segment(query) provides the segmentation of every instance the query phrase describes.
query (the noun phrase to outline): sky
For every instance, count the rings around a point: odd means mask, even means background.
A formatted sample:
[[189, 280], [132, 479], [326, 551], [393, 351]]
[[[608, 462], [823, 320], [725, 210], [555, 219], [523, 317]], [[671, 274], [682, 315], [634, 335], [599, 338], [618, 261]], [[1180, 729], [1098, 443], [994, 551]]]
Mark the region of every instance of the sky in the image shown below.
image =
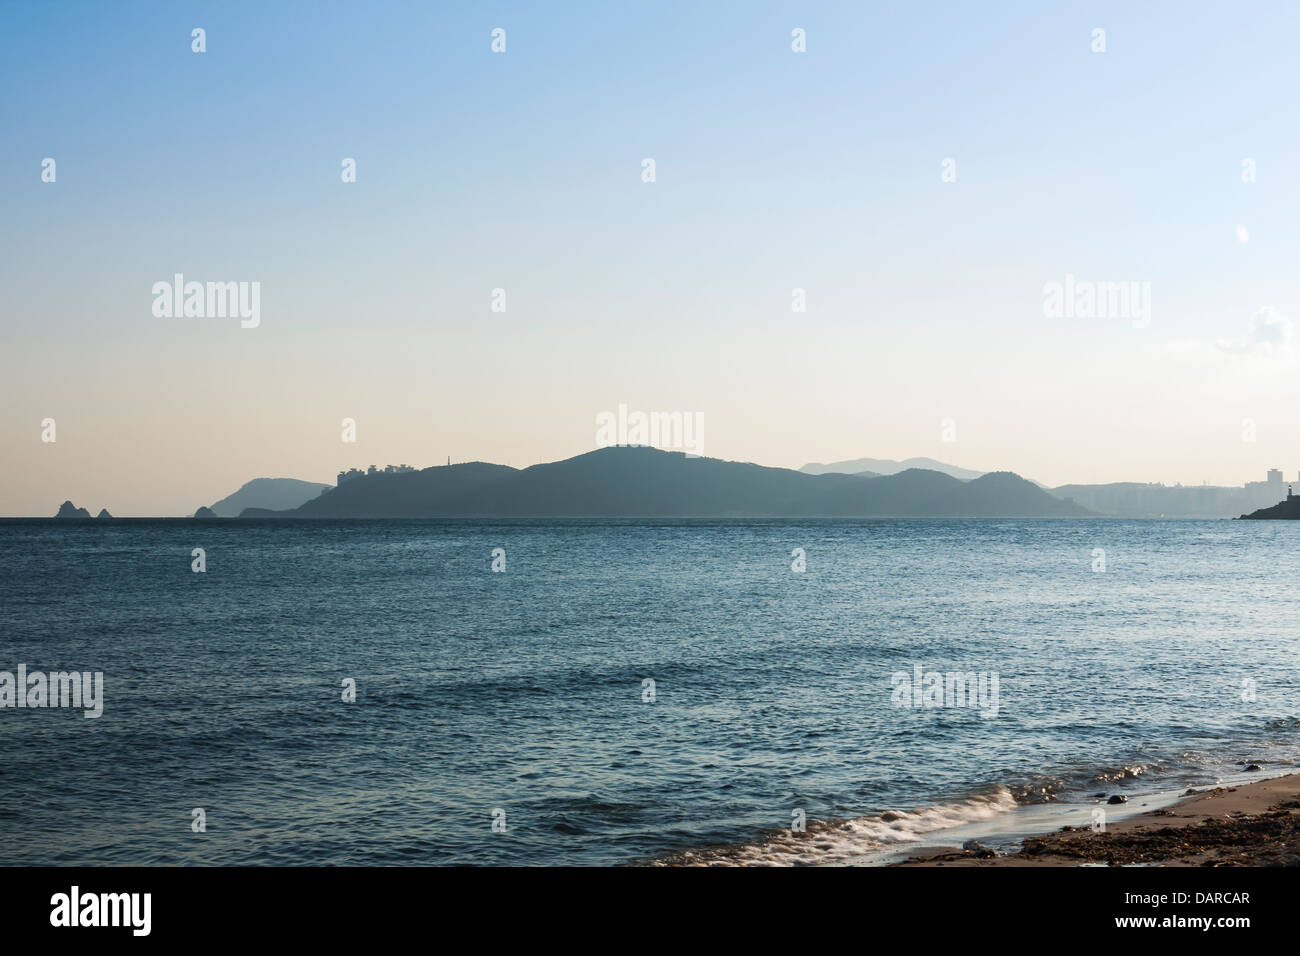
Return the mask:
[[[1045, 483], [1128, 481], [1239, 485], [1277, 466], [1290, 481], [1300, 468], [1300, 413], [1293, 319], [1300, 316], [1300, 74], [1293, 51], [1300, 6], [1262, 1], [1236, 13], [1212, 3], [176, 3], [9, 3], [0, 9], [0, 516], [52, 515], [63, 499], [118, 515], [186, 515], [260, 476], [330, 481], [341, 468], [481, 460], [524, 466], [592, 451], [602, 411], [684, 412], [700, 422], [703, 455], [785, 467], [855, 458], [927, 456], [976, 470], [1008, 470]], [[237, 317], [156, 315], [154, 286], [180, 273], [187, 281], [260, 283], [259, 324], [245, 329]], [[1135, 292], [1126, 309], [1051, 309], [1048, 288], [1120, 282]]]

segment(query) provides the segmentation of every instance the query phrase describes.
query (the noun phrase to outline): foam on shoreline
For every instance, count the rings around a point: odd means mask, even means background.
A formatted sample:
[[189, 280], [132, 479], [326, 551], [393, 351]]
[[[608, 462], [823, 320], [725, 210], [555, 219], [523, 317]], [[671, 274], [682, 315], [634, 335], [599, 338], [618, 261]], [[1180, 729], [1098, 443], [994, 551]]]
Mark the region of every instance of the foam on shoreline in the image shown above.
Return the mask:
[[913, 810], [887, 811], [879, 815], [836, 821], [808, 821], [807, 832], [777, 831], [756, 842], [711, 848], [682, 851], [651, 863], [663, 866], [755, 866], [830, 865], [857, 861], [867, 854], [886, 848], [902, 846], [915, 847], [925, 835], [993, 819], [1011, 812], [1018, 805], [1009, 788], [999, 787], [990, 793], [948, 804]]
[[1300, 773], [1224, 784], [1182, 794], [1158, 806], [1119, 818], [1108, 818], [1102, 831], [1087, 825], [1068, 825], [1027, 837], [1012, 852], [995, 855], [927, 843], [896, 862], [904, 866], [1004, 867], [1009, 866], [1054, 867], [1091, 866], [1300, 866]]
[[[892, 865], [905, 862], [922, 850], [932, 852], [957, 850], [971, 839], [1002, 854], [1015, 852], [1024, 840], [1070, 827], [1085, 829], [1093, 823], [1095, 809], [1103, 806], [1108, 827], [1172, 806], [1187, 796], [1190, 790], [1181, 785], [1177, 788], [1127, 794], [1127, 802], [1110, 805], [1105, 798], [1054, 802], [1027, 802], [1023, 786], [1018, 794], [1006, 785], [956, 802], [842, 820], [808, 821], [806, 832], [775, 831], [754, 842], [680, 851], [650, 862], [654, 866], [799, 866]], [[1222, 786], [1242, 786], [1287, 775], [1293, 768], [1276, 767], [1269, 770], [1241, 770], [1207, 783], [1202, 781], [1196, 789], [1201, 793]]]

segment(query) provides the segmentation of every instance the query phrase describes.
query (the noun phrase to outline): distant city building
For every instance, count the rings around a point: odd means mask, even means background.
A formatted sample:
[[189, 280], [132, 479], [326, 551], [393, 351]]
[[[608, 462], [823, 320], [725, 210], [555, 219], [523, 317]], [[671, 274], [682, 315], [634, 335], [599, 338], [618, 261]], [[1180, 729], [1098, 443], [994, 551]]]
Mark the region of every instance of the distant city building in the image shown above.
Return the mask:
[[381, 469], [372, 464], [364, 471], [358, 468], [352, 468], [346, 471], [339, 472], [337, 476], [337, 485], [341, 486], [344, 482], [363, 477], [379, 475], [395, 475], [416, 472], [416, 468], [404, 463], [400, 465], [390, 464]]
[[1281, 469], [1269, 469], [1266, 474], [1267, 480], [1263, 482], [1247, 482], [1244, 487], [1249, 492], [1275, 494], [1280, 495], [1283, 484], [1283, 475]]

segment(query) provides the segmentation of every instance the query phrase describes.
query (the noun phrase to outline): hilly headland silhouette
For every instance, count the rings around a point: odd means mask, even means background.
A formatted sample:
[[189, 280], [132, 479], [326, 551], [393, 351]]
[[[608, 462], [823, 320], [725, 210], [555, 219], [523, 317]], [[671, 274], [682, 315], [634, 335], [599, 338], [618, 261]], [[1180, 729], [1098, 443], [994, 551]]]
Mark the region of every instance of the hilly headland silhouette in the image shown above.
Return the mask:
[[1300, 496], [1293, 495], [1292, 490], [1288, 488], [1286, 498], [1276, 504], [1269, 507], [1259, 509], [1249, 514], [1242, 514], [1239, 518], [1249, 520], [1300, 520]]
[[1056, 498], [1014, 473], [992, 472], [966, 482], [936, 471], [915, 468], [884, 476], [833, 474], [814, 475], [795, 470], [701, 457], [640, 446], [614, 446], [559, 461], [521, 469], [481, 462], [446, 465], [399, 473], [357, 474], [298, 506], [289, 509], [245, 508], [240, 518], [303, 518], [570, 517], [1069, 517], [1093, 513], [1072, 501]]

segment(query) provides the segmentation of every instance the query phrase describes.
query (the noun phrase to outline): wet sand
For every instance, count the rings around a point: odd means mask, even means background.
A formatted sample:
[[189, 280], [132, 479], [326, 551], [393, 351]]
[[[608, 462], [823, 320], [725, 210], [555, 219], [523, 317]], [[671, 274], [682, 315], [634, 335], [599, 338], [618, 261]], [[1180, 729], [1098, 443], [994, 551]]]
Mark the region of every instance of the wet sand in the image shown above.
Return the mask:
[[1300, 866], [1300, 773], [1291, 775], [1234, 786], [1223, 786], [1192, 791], [1172, 805], [1106, 824], [1103, 831], [1067, 826], [1056, 832], [1025, 839], [1021, 850], [1001, 855], [967, 843], [967, 849], [921, 848], [896, 866], [1064, 866], [1093, 865], [1224, 866]]

